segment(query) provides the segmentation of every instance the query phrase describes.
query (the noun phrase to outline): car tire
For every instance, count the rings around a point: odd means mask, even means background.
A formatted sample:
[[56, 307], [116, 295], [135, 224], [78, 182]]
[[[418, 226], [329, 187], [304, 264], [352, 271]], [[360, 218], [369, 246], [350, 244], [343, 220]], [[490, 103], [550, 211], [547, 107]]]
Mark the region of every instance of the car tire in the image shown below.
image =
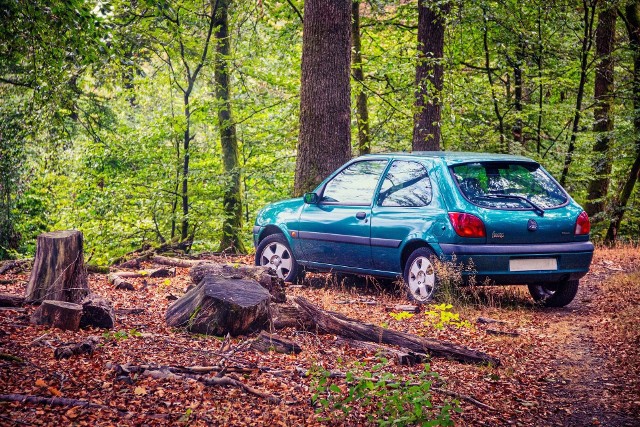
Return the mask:
[[273, 234], [264, 238], [259, 244], [256, 251], [255, 260], [255, 264], [259, 266], [268, 266], [274, 269], [278, 277], [283, 279], [286, 282], [296, 283], [303, 278], [304, 272], [297, 262], [286, 238], [281, 234]]
[[437, 258], [433, 251], [426, 247], [420, 247], [413, 251], [409, 257], [405, 265], [403, 275], [404, 281], [407, 288], [408, 298], [412, 301], [419, 304], [423, 304], [432, 300], [437, 290], [439, 282], [435, 269], [434, 262]]
[[534, 284], [528, 285], [529, 291], [534, 300], [535, 301], [547, 307], [563, 307], [570, 303], [574, 298], [576, 296], [579, 285], [579, 280], [570, 280], [552, 284]]

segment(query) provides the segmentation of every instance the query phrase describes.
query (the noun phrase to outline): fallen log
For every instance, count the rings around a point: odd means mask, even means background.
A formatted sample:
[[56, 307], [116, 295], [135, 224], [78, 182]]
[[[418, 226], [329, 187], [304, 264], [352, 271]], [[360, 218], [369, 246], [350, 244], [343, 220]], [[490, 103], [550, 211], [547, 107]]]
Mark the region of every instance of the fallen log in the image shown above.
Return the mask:
[[54, 356], [57, 360], [70, 358], [74, 355], [88, 354], [92, 354], [95, 350], [96, 346], [100, 341], [98, 337], [92, 336], [83, 341], [76, 343], [70, 343], [64, 344], [58, 347], [54, 351]]
[[77, 331], [79, 327], [82, 314], [82, 305], [63, 301], [44, 300], [32, 315], [31, 319], [31, 323], [42, 325], [50, 325], [59, 329]]
[[157, 264], [183, 268], [190, 268], [199, 264], [203, 262], [202, 260], [194, 260], [175, 258], [167, 257], [158, 255], [154, 255], [156, 256], [151, 257], [151, 261]]
[[33, 259], [23, 259], [19, 260], [10, 260], [2, 262], [0, 266], [0, 274], [4, 274], [9, 272], [14, 269], [28, 269], [31, 265], [33, 263]]
[[23, 296], [12, 294], [4, 293], [0, 293], [0, 307], [21, 307], [25, 301], [25, 297]]
[[341, 347], [348, 346], [353, 348], [362, 349], [380, 354], [387, 358], [394, 359], [400, 365], [412, 366], [421, 363], [428, 362], [429, 358], [426, 354], [412, 351], [407, 349], [402, 349], [398, 350], [383, 345], [338, 337], [334, 343], [335, 346]]
[[297, 354], [301, 352], [302, 348], [297, 343], [274, 334], [270, 334], [264, 331], [263, 330], [251, 344], [250, 348], [266, 353], [272, 351], [285, 354]]
[[277, 330], [283, 329], [289, 327], [302, 330], [314, 330], [315, 324], [306, 311], [303, 310], [293, 303], [289, 302], [284, 304], [270, 304], [270, 316], [271, 328]]
[[482, 352], [444, 341], [421, 337], [411, 334], [392, 330], [346, 318], [341, 318], [319, 309], [302, 297], [297, 297], [293, 300], [303, 309], [308, 312], [310, 317], [321, 331], [360, 341], [389, 344], [407, 348], [412, 351], [420, 353], [428, 353], [433, 356], [451, 359], [467, 363], [500, 365], [500, 360]]
[[116, 273], [112, 273], [107, 276], [107, 278], [108, 282], [113, 285], [116, 289], [133, 290], [135, 289], [132, 283], [126, 280], [122, 277]]
[[37, 404], [43, 404], [53, 406], [74, 406], [91, 408], [121, 411], [116, 408], [94, 403], [87, 401], [69, 398], [55, 397], [47, 397], [19, 394], [2, 394], [0, 397], [0, 401], [7, 402], [32, 403]]

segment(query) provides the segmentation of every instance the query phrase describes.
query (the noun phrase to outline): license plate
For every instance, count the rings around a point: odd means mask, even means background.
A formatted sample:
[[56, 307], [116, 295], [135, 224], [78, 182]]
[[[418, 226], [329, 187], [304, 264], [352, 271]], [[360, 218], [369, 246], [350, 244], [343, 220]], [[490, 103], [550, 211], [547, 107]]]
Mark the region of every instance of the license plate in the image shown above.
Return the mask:
[[557, 270], [557, 259], [553, 258], [535, 258], [533, 259], [511, 259], [509, 263], [510, 271], [525, 271], [548, 270]]

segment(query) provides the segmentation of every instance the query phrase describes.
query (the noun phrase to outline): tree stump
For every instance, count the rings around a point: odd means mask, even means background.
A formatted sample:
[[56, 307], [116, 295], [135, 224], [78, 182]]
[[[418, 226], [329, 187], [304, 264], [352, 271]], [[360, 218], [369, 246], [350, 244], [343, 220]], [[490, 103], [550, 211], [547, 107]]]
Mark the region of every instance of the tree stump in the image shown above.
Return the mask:
[[52, 300], [79, 303], [89, 293], [87, 277], [83, 256], [83, 237], [81, 232], [73, 230], [44, 233], [38, 236], [36, 253], [30, 279], [26, 291], [26, 301], [31, 302], [39, 302], [45, 300]]
[[206, 262], [208, 263], [200, 263], [191, 268], [189, 272], [192, 281], [197, 284], [201, 282], [204, 277], [210, 275], [236, 279], [252, 279], [256, 281], [271, 294], [274, 302], [282, 303], [286, 301], [284, 281], [278, 277], [274, 270], [268, 267], [258, 266], [241, 265], [219, 264]]
[[31, 318], [31, 322], [40, 325], [50, 325], [60, 329], [78, 331], [83, 310], [82, 305], [63, 301], [44, 300], [40, 306], [36, 309]]
[[112, 329], [115, 324], [115, 315], [114, 310], [110, 302], [104, 298], [95, 294], [90, 294], [83, 300], [82, 305], [83, 310], [80, 322], [80, 328], [92, 327], [108, 329]]
[[189, 332], [223, 336], [228, 333], [234, 336], [244, 334], [263, 327], [268, 323], [270, 295], [264, 288], [254, 281], [238, 279], [228, 279], [216, 276], [206, 276], [199, 285], [188, 292], [169, 307], [166, 314], [166, 321], [169, 326], [185, 327]]

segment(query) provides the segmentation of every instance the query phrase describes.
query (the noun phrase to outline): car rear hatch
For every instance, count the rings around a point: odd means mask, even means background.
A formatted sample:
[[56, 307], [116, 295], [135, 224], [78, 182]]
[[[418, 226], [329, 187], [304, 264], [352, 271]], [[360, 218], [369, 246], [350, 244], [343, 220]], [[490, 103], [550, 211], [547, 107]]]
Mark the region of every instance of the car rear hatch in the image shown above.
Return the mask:
[[539, 244], [568, 242], [573, 241], [576, 219], [582, 210], [574, 204], [564, 190], [535, 162], [516, 161], [512, 162], [498, 161], [484, 161], [451, 166], [451, 170], [463, 198], [472, 205], [467, 210], [477, 216], [484, 224], [486, 231], [486, 244]]

